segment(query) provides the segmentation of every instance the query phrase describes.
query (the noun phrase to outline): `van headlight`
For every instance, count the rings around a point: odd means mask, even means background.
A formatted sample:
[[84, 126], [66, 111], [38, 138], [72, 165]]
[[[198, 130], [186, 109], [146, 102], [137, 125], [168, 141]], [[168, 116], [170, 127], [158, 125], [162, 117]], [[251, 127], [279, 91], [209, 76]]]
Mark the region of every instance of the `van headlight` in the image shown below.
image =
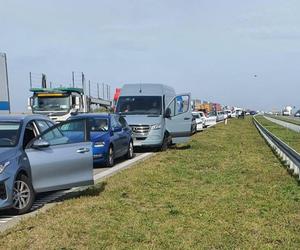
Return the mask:
[[101, 141], [100, 142], [96, 142], [94, 143], [94, 147], [100, 148], [98, 147], [104, 147], [105, 146], [105, 142]]
[[5, 169], [5, 168], [9, 166], [11, 164], [9, 163], [11, 162], [7, 161], [1, 164], [0, 165], [0, 175]]
[[161, 124], [153, 124], [155, 125], [151, 125], [151, 129], [154, 130], [160, 129], [161, 128]]

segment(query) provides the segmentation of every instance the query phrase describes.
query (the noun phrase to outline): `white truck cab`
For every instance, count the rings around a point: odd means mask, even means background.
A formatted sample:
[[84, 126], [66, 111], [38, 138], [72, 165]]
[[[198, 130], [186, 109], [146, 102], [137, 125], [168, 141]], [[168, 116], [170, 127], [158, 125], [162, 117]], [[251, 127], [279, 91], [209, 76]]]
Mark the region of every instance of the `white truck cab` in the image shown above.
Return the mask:
[[139, 147], [159, 147], [165, 150], [170, 143], [183, 143], [188, 141], [191, 131], [192, 118], [190, 100], [190, 94], [186, 94], [176, 95], [174, 89], [168, 86], [161, 84], [125, 84], [122, 88], [116, 107], [116, 112], [123, 116], [132, 129], [134, 141], [134, 146]]
[[46, 115], [55, 122], [61, 122], [67, 120], [71, 115], [79, 113], [85, 113], [90, 112], [91, 108], [91, 104], [94, 104], [107, 107], [111, 107], [111, 102], [108, 100], [104, 100], [100, 98], [93, 98], [84, 94], [83, 88], [76, 88], [70, 87], [66, 88], [62, 87], [60, 88], [33, 88], [29, 90], [33, 93], [28, 102], [28, 108], [35, 114], [39, 114]]

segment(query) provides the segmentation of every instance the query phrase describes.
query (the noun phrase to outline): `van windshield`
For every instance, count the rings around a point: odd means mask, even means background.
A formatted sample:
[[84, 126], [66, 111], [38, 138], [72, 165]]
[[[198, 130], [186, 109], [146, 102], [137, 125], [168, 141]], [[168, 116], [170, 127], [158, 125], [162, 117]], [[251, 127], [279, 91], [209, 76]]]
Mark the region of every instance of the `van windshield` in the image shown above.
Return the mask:
[[161, 115], [162, 111], [162, 97], [160, 96], [121, 96], [118, 101], [116, 109], [116, 112], [128, 115], [142, 114], [151, 115]]

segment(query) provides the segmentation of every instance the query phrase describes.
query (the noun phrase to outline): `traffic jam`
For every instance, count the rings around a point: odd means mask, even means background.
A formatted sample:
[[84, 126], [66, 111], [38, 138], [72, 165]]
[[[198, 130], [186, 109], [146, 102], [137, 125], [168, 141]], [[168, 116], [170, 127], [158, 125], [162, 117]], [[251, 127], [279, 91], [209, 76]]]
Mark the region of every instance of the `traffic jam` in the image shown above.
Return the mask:
[[[69, 189], [75, 187], [93, 185], [93, 169], [100, 167], [112, 167], [117, 159], [130, 159], [134, 157], [134, 150], [140, 148], [146, 148], [146, 150], [166, 150], [170, 145], [187, 142], [192, 133], [203, 129], [205, 122], [201, 113], [192, 113], [190, 94], [176, 95], [173, 88], [160, 84], [125, 84], [117, 94], [117, 101], [113, 112], [93, 113], [90, 109], [92, 99], [85, 95], [83, 89], [75, 88], [47, 88], [31, 89], [33, 94], [29, 101], [32, 114], [18, 115], [0, 115], [0, 122], [0, 209], [17, 215], [26, 213], [30, 211], [38, 194], [52, 191]], [[104, 104], [105, 100], [99, 100], [93, 102]], [[199, 119], [195, 117], [199, 114]]]

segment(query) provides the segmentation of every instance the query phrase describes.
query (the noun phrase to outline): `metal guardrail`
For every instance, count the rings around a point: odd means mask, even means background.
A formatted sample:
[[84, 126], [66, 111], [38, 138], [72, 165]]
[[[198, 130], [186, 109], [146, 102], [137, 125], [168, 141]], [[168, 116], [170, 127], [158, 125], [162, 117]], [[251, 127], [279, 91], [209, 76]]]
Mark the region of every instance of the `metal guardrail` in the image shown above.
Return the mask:
[[294, 175], [298, 176], [298, 177], [300, 181], [300, 154], [293, 149], [280, 139], [260, 124], [254, 116], [253, 119], [255, 126], [266, 141], [274, 150], [283, 161], [285, 161], [290, 171], [292, 171]]

